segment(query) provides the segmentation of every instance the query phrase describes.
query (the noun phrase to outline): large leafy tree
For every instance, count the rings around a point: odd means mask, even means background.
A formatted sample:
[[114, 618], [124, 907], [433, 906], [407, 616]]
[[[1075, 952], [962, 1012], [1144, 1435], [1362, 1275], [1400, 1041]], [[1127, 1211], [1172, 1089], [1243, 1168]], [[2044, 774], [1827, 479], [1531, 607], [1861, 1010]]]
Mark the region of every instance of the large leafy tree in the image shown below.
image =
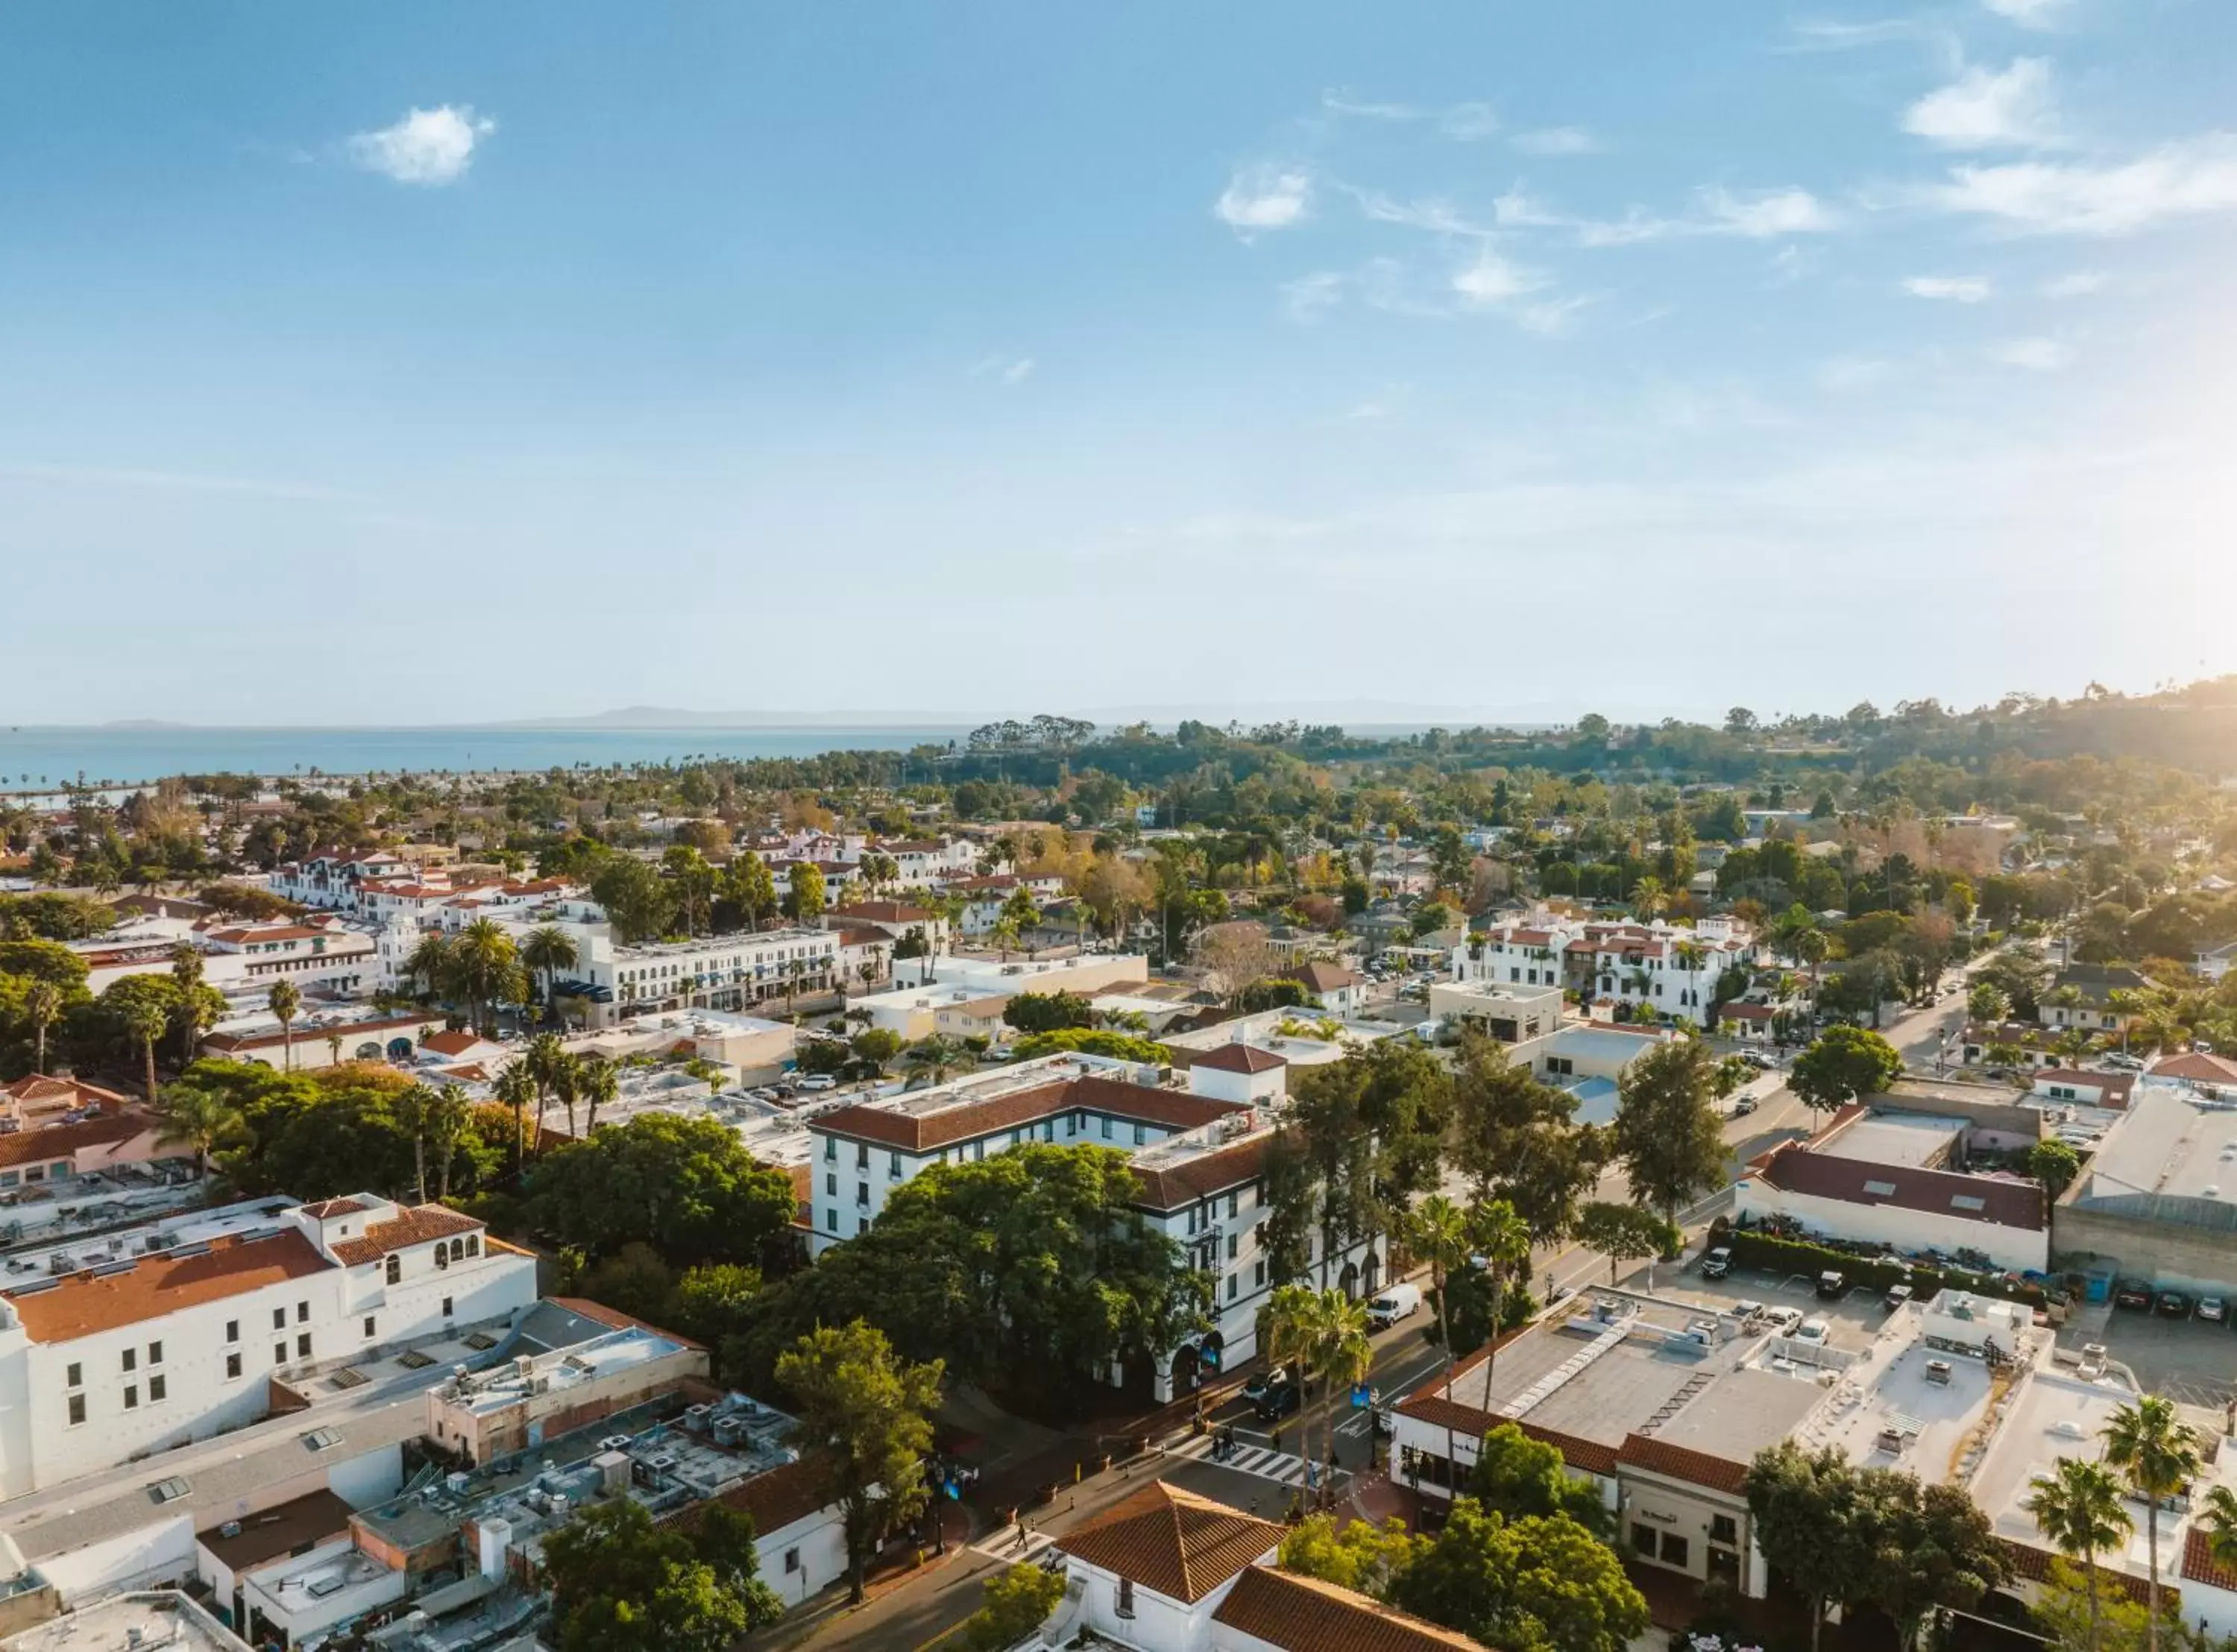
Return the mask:
[[1610, 1130], [1574, 1122], [1575, 1098], [1536, 1079], [1528, 1067], [1513, 1063], [1501, 1045], [1478, 1032], [1468, 1031], [1454, 1052], [1451, 1154], [1479, 1198], [1495, 1197], [1508, 1202], [1525, 1225], [1534, 1246], [1549, 1245], [1573, 1234], [1580, 1202], [1594, 1186], [1613, 1151]]
[[155, 1049], [168, 1030], [178, 997], [176, 984], [167, 976], [138, 975], [123, 977], [109, 984], [101, 996], [100, 1004], [119, 1037], [137, 1050], [143, 1058], [145, 1094], [152, 1102], [157, 1094]]
[[859, 1320], [842, 1326], [821, 1326], [803, 1337], [776, 1362], [775, 1379], [794, 1402], [801, 1430], [822, 1471], [827, 1493], [842, 1510], [848, 1554], [851, 1599], [862, 1599], [868, 1562], [886, 1535], [915, 1517], [927, 1498], [924, 1460], [932, 1443], [931, 1415], [939, 1402], [943, 1370], [938, 1360], [915, 1364], [899, 1356], [881, 1332]]
[[544, 1537], [544, 1565], [551, 1587], [553, 1618], [558, 1652], [725, 1652], [741, 1635], [778, 1620], [782, 1604], [758, 1576], [751, 1521], [718, 1504], [708, 1508], [690, 1531], [657, 1525], [643, 1504], [617, 1497], [587, 1509]]
[[893, 1192], [875, 1224], [767, 1293], [747, 1347], [737, 1351], [741, 1369], [764, 1369], [778, 1348], [810, 1327], [861, 1318], [885, 1331], [907, 1357], [943, 1359], [957, 1375], [975, 1380], [1012, 1379], [1030, 1372], [1037, 1384], [1098, 1381], [1116, 1363], [1160, 1359], [1203, 1322], [1211, 1289], [1205, 1277], [1185, 1268], [1182, 1250], [1131, 1208], [1138, 1188], [1125, 1155], [1103, 1147], [1029, 1144], [971, 1163], [934, 1166]]
[[1781, 1574], [1811, 1607], [1811, 1645], [1816, 1652], [1825, 1613], [1832, 1606], [1864, 1596], [1871, 1563], [1858, 1471], [1838, 1449], [1806, 1451], [1790, 1439], [1757, 1454], [1745, 1481], [1755, 1541], [1771, 1568]]
[[709, 1261], [758, 1261], [767, 1243], [789, 1227], [796, 1204], [789, 1176], [758, 1165], [728, 1127], [710, 1118], [647, 1113], [551, 1152], [537, 1163], [527, 1185], [530, 1220], [538, 1229], [595, 1259], [636, 1241], [650, 1244], [670, 1262], [684, 1266]]
[[1386, 1597], [1391, 1603], [1430, 1621], [1462, 1631], [1488, 1647], [1548, 1652], [1620, 1652], [1648, 1627], [1647, 1607], [1613, 1551], [1591, 1531], [1564, 1514], [1506, 1518], [1471, 1497], [1458, 1498], [1436, 1537], [1425, 1541], [1391, 1581]]
[[592, 898], [604, 912], [618, 941], [627, 944], [654, 938], [668, 931], [676, 912], [675, 894], [656, 869], [633, 856], [620, 856], [604, 865], [590, 885]]
[[1608, 1201], [1592, 1201], [1582, 1208], [1576, 1229], [1579, 1243], [1607, 1257], [1611, 1286], [1616, 1284], [1620, 1264], [1627, 1260], [1648, 1260], [1673, 1254], [1684, 1241], [1682, 1229], [1659, 1212], [1635, 1206]]
[[1871, 1030], [1851, 1026], [1831, 1027], [1794, 1061], [1789, 1075], [1789, 1088], [1812, 1110], [1832, 1110], [1869, 1095], [1884, 1092], [1904, 1071], [1901, 1056], [1884, 1037]]
[[1021, 1564], [988, 1576], [983, 1587], [982, 1605], [963, 1625], [959, 1634], [960, 1652], [1007, 1652], [1024, 1640], [1055, 1611], [1066, 1592], [1066, 1577], [1063, 1570], [1051, 1571], [1037, 1564]]
[[1719, 1086], [1718, 1060], [1704, 1041], [1683, 1037], [1660, 1043], [1631, 1063], [1620, 1080], [1613, 1142], [1636, 1200], [1666, 1217], [1726, 1181], [1726, 1151], [1720, 1119], [1712, 1103]]

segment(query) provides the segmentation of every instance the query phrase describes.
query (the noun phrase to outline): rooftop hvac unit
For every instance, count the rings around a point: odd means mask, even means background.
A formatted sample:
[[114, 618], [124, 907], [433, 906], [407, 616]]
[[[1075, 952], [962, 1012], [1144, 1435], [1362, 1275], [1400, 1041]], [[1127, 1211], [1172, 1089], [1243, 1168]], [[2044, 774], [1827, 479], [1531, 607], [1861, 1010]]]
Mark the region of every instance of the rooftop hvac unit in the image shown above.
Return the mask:
[[453, 1471], [447, 1476], [445, 1483], [450, 1491], [455, 1495], [465, 1496], [471, 1487], [471, 1477], [464, 1472]]
[[685, 1429], [692, 1433], [705, 1434], [709, 1430], [712, 1406], [703, 1403], [687, 1408], [683, 1419]]

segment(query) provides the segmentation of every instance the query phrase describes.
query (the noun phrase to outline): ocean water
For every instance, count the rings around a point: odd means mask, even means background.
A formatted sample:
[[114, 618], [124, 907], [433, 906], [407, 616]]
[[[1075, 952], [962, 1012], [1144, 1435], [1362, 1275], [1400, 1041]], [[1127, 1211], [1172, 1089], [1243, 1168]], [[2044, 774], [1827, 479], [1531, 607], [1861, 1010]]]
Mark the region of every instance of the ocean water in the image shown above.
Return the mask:
[[414, 728], [89, 728], [0, 726], [0, 792], [42, 793], [67, 782], [112, 787], [145, 783], [173, 774], [227, 773], [276, 776], [343, 775], [543, 770], [585, 764], [595, 767], [699, 758], [800, 757], [835, 750], [907, 750], [920, 744], [960, 740], [969, 731], [960, 727], [597, 729]]

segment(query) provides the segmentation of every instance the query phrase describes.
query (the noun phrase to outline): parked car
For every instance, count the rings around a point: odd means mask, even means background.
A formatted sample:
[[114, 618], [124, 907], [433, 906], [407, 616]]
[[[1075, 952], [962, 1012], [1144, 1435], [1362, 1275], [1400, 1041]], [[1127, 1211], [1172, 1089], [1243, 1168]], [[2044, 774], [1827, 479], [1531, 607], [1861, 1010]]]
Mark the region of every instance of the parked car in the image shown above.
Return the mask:
[[1890, 1287], [1884, 1298], [1884, 1306], [1891, 1313], [1913, 1299], [1914, 1287], [1907, 1283], [1898, 1283]]
[[2106, 1067], [2128, 1071], [2143, 1071], [2148, 1064], [2140, 1057], [2122, 1053], [2109, 1053], [2102, 1058]]
[[1759, 1104], [1757, 1098], [1743, 1096], [1735, 1102], [1731, 1110], [1731, 1116], [1734, 1117], [1745, 1116], [1757, 1111]]
[[835, 1076], [828, 1074], [813, 1074], [802, 1077], [797, 1081], [799, 1089], [804, 1092], [818, 1092], [830, 1089], [835, 1087], [837, 1081]]
[[1803, 1317], [1799, 1310], [1788, 1306], [1779, 1305], [1765, 1309], [1763, 1317], [1778, 1332], [1785, 1333], [1799, 1323]]
[[1752, 1300], [1743, 1300], [1733, 1304], [1728, 1311], [1730, 1314], [1745, 1323], [1762, 1316], [1765, 1309], [1761, 1302]]
[[1822, 1300], [1838, 1300], [1845, 1294], [1848, 1287], [1845, 1275], [1838, 1270], [1826, 1270], [1818, 1276], [1815, 1293]]
[[1817, 1346], [1824, 1346], [1830, 1337], [1830, 1327], [1828, 1322], [1822, 1319], [1814, 1318], [1805, 1320], [1792, 1333], [1792, 1339], [1797, 1342]]
[[1704, 1278], [1715, 1279], [1725, 1277], [1730, 1271], [1733, 1260], [1731, 1249], [1727, 1247], [1718, 1247], [1710, 1250], [1702, 1260], [1700, 1271]]
[[1402, 1282], [1390, 1287], [1369, 1303], [1367, 1315], [1371, 1326], [1376, 1330], [1386, 1329], [1418, 1311], [1422, 1305], [1422, 1294], [1419, 1287], [1410, 1283]]
[[2183, 1319], [2190, 1316], [2192, 1306], [2189, 1297], [2181, 1292], [2166, 1290], [2159, 1293], [2155, 1304], [2155, 1311], [2162, 1317]]
[[2153, 1305], [2153, 1293], [2150, 1286], [2137, 1281], [2123, 1280], [2115, 1285], [2113, 1301], [2117, 1307], [2135, 1310], [2149, 1310]]
[[1274, 1421], [1299, 1411], [1302, 1401], [1301, 1385], [1296, 1382], [1285, 1379], [1268, 1386], [1252, 1403], [1254, 1413], [1262, 1423]]
[[1775, 1058], [1760, 1051], [1750, 1050], [1740, 1052], [1740, 1059], [1747, 1064], [1761, 1070], [1775, 1070], [1778, 1064]]
[[2215, 1296], [2201, 1297], [2196, 1306], [2195, 1317], [2201, 1320], [2216, 1324], [2227, 1323], [2227, 1308], [2224, 1299]]
[[1272, 1386], [1289, 1380], [1290, 1373], [1285, 1365], [1278, 1365], [1257, 1372], [1245, 1381], [1243, 1394], [1246, 1399], [1254, 1403]]

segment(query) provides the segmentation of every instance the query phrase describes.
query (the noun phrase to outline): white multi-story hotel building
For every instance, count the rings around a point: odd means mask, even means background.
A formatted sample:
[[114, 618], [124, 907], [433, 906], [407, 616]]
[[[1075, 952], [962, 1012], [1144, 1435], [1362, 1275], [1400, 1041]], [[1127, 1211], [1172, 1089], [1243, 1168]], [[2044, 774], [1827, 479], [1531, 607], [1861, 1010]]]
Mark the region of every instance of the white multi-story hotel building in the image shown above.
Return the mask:
[[1453, 979], [1564, 988], [1588, 1002], [1608, 1000], [1654, 1010], [1664, 1015], [1704, 1023], [1725, 971], [1756, 961], [1756, 947], [1745, 927], [1726, 918], [1705, 918], [1691, 927], [1657, 922], [1653, 924], [1587, 922], [1542, 912], [1521, 922], [1492, 930], [1453, 949]]
[[271, 1409], [271, 1379], [366, 1357], [384, 1347], [508, 1317], [536, 1300], [535, 1258], [489, 1239], [480, 1221], [439, 1206], [407, 1207], [366, 1194], [302, 1206], [275, 1199], [188, 1215], [10, 1258], [10, 1283], [0, 1286], [0, 1498], [10, 1497], [251, 1423]]
[[578, 936], [579, 958], [568, 985], [591, 1000], [593, 1026], [606, 1027], [625, 1015], [680, 1008], [744, 1010], [788, 995], [829, 991], [835, 983], [841, 939], [838, 931], [792, 929], [699, 937], [684, 941], [619, 945], [603, 926]]

